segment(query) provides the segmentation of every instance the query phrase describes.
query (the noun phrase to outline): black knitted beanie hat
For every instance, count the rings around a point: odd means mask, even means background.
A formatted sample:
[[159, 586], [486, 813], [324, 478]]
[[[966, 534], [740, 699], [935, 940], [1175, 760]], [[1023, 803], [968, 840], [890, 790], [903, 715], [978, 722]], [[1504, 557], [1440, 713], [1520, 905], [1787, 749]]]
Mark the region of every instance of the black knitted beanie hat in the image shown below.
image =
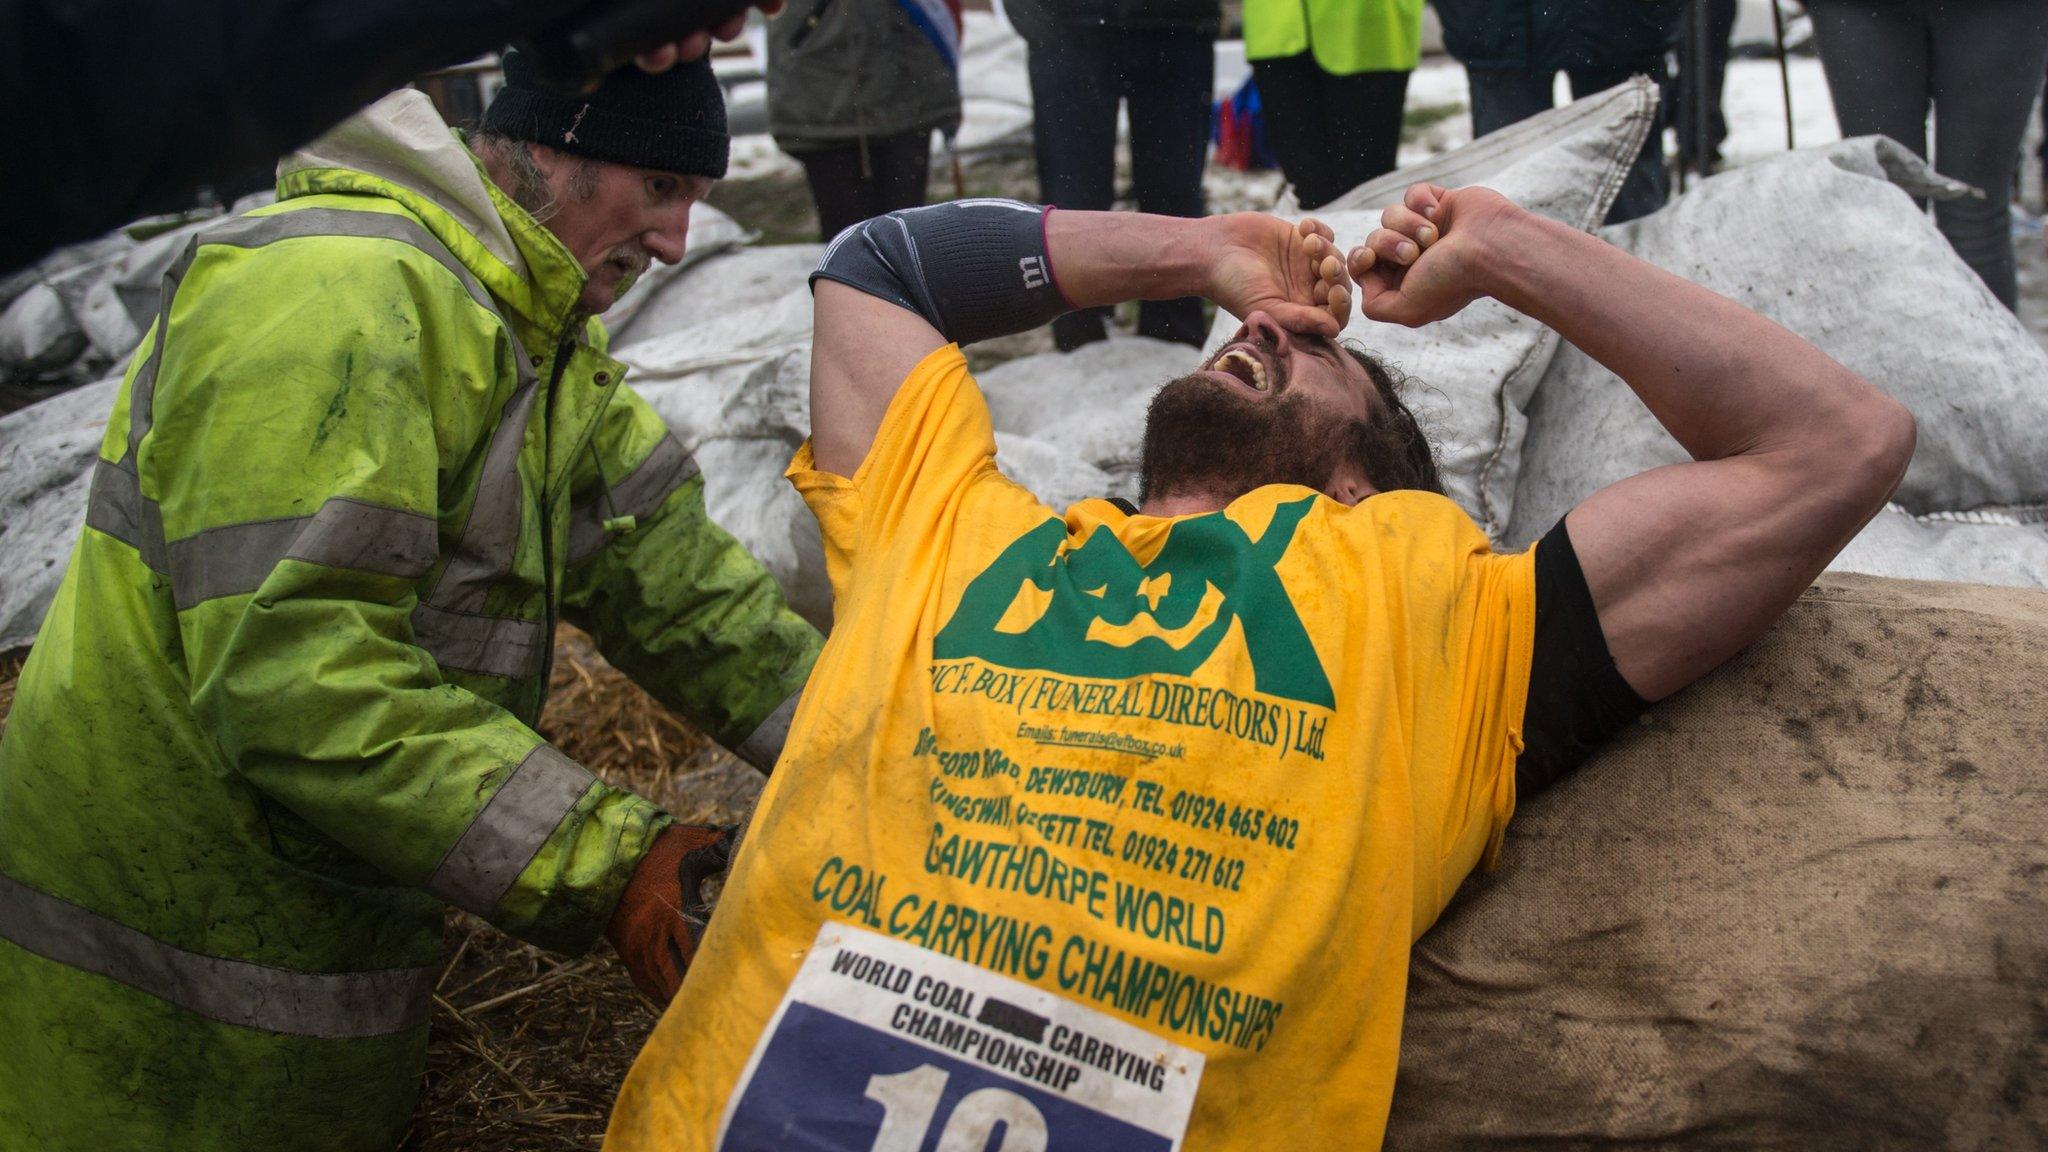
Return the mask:
[[654, 75], [630, 65], [612, 72], [595, 91], [579, 96], [564, 96], [542, 84], [528, 58], [514, 49], [502, 58], [505, 83], [485, 113], [484, 130], [505, 138], [535, 142], [586, 158], [687, 175], [723, 178], [727, 168], [730, 141], [722, 92], [707, 59], [680, 64]]

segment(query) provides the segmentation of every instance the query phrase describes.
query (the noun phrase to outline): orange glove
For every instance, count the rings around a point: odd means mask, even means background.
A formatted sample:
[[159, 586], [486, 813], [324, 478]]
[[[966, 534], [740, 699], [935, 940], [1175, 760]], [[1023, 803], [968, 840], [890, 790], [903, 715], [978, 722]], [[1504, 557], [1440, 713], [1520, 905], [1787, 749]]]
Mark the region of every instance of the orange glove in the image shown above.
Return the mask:
[[703, 890], [706, 882], [727, 872], [737, 841], [737, 826], [713, 827], [673, 824], [663, 830], [635, 870], [608, 924], [607, 936], [625, 964], [637, 988], [658, 1006], [666, 1006], [679, 986], [698, 947], [712, 910]]

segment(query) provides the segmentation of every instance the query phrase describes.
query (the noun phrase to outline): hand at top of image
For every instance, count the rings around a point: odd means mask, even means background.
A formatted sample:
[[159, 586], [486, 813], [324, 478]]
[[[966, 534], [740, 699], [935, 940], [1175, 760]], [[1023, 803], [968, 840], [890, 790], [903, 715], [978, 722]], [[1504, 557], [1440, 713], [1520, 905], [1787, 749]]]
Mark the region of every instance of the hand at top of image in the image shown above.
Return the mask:
[[1203, 294], [1239, 319], [1261, 310], [1291, 330], [1335, 337], [1348, 321], [1352, 288], [1329, 226], [1308, 218], [1295, 224], [1261, 213], [1241, 213], [1215, 219], [1222, 242], [1210, 266], [1209, 285]]
[[1390, 206], [1382, 213], [1382, 225], [1349, 253], [1348, 268], [1358, 287], [1361, 311], [1368, 319], [1416, 327], [1451, 317], [1477, 298], [1488, 294], [1489, 251], [1502, 226], [1511, 224], [1523, 211], [1497, 192], [1480, 187], [1452, 190], [1425, 183], [1409, 187], [1401, 204]]
[[[697, 31], [677, 41], [666, 44], [635, 56], [635, 64], [648, 73], [659, 73], [678, 64], [693, 61], [708, 54], [714, 41], [733, 41], [743, 32], [748, 15], [743, 11], [712, 27]], [[784, 0], [765, 0], [752, 6], [761, 10], [764, 17], [774, 18], [785, 7]]]

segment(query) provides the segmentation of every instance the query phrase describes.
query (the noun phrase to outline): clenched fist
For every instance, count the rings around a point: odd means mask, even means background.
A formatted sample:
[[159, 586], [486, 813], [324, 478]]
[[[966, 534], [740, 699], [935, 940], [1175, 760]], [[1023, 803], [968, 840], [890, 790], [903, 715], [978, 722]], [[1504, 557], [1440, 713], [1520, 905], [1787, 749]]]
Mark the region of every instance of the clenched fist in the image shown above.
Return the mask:
[[1488, 295], [1499, 242], [1525, 212], [1497, 192], [1481, 187], [1452, 190], [1427, 183], [1410, 186], [1402, 203], [1384, 210], [1380, 227], [1349, 254], [1348, 269], [1357, 286], [1361, 310], [1368, 319], [1416, 327], [1453, 316], [1478, 297]]

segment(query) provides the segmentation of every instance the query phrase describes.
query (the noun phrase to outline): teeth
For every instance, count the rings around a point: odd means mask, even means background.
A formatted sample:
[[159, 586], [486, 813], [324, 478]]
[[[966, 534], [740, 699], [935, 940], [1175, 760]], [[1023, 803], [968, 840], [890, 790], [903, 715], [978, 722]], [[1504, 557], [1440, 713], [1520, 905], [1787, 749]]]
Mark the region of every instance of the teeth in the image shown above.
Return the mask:
[[1256, 390], [1265, 391], [1268, 387], [1265, 368], [1262, 362], [1250, 354], [1240, 350], [1234, 350], [1227, 353], [1217, 361], [1217, 368], [1228, 371], [1231, 364], [1242, 364], [1251, 378], [1252, 385]]

